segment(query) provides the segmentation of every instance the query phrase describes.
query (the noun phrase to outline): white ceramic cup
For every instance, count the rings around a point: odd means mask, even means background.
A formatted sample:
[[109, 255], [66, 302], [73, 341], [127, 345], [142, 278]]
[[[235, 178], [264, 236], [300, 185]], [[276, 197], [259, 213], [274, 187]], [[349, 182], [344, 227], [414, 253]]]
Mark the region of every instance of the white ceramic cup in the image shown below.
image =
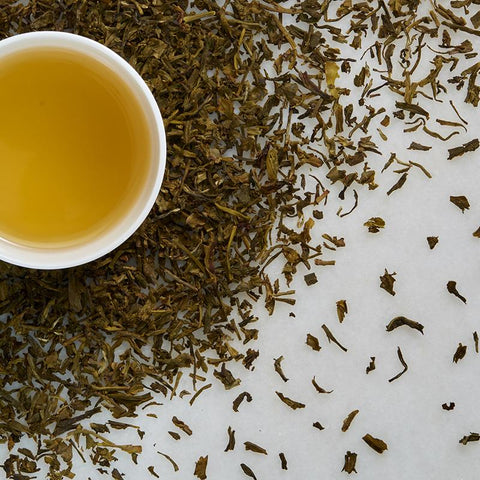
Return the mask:
[[145, 219], [153, 206], [159, 192], [163, 178], [166, 161], [166, 141], [163, 121], [157, 104], [151, 92], [139, 74], [125, 60], [108, 48], [97, 42], [81, 36], [69, 33], [44, 31], [17, 35], [0, 41], [0, 65], [5, 56], [33, 48], [59, 48], [91, 57], [103, 63], [120, 76], [137, 99], [145, 114], [151, 137], [151, 154], [150, 171], [145, 185], [137, 200], [118, 222], [97, 236], [82, 243], [69, 246], [52, 248], [23, 246], [0, 238], [0, 260], [24, 267], [40, 269], [58, 269], [77, 266], [99, 258], [115, 249], [134, 233]]

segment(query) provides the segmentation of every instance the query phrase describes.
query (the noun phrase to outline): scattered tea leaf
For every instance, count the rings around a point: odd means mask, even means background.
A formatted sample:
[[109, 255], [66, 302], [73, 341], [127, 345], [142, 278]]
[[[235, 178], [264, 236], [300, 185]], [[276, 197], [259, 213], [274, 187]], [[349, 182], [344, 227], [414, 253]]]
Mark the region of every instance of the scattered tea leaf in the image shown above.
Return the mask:
[[370, 233], [377, 233], [382, 229], [385, 227], [385, 222], [382, 218], [378, 217], [372, 217], [364, 223]]
[[474, 346], [476, 354], [477, 353], [479, 353], [479, 337], [477, 332], [475, 330], [473, 333]]
[[306, 344], [316, 351], [320, 351], [321, 347], [319, 343], [319, 342], [318, 338], [308, 333], [307, 335]]
[[439, 239], [439, 237], [437, 236], [430, 236], [426, 238], [429, 246], [432, 251], [438, 243]]
[[466, 298], [459, 293], [456, 287], [456, 281], [449, 281], [447, 284], [447, 291], [452, 294], [458, 298], [464, 303], [466, 304], [467, 302]]
[[326, 335], [329, 342], [329, 343], [332, 342], [336, 344], [339, 348], [345, 352], [347, 352], [347, 348], [346, 348], [338, 342], [329, 329], [324, 323], [322, 326], [322, 328]]
[[387, 332], [390, 332], [397, 328], [401, 326], [407, 326], [413, 329], [418, 330], [423, 336], [423, 330], [424, 326], [417, 322], [409, 319], [403, 316], [398, 316], [391, 320], [386, 327]]
[[342, 323], [345, 317], [345, 316], [348, 312], [348, 308], [346, 300], [340, 300], [336, 302], [337, 316], [339, 320], [340, 323]]
[[160, 476], [155, 472], [154, 467], [155, 466], [150, 466], [147, 468], [151, 475], [156, 478], [160, 478]]
[[246, 475], [254, 480], [257, 480], [257, 478], [254, 473], [250, 467], [243, 463], [240, 465], [242, 469], [245, 474]]
[[432, 147], [430, 146], [426, 146], [416, 142], [412, 142], [408, 148], [410, 150], [427, 151], [431, 150]]
[[241, 383], [241, 379], [236, 379], [232, 374], [226, 367], [225, 363], [223, 363], [220, 370], [214, 370], [213, 375], [218, 379], [219, 379], [224, 386], [226, 390], [228, 390], [237, 386]]
[[178, 428], [180, 429], [188, 435], [191, 436], [193, 432], [192, 431], [189, 426], [175, 416], [172, 419], [172, 423]]
[[238, 413], [238, 409], [241, 403], [245, 400], [248, 402], [252, 402], [252, 397], [250, 393], [248, 392], [241, 392], [233, 401], [233, 410]]
[[313, 377], [312, 382], [313, 385], [317, 392], [323, 394], [329, 394], [333, 392], [333, 390], [328, 391], [319, 386], [316, 382], [315, 377]]
[[281, 356], [276, 359], [274, 359], [274, 368], [275, 370], [282, 379], [285, 383], [286, 382], [289, 380], [285, 375], [281, 366], [281, 363], [285, 357]]
[[385, 269], [385, 274], [380, 276], [380, 288], [384, 289], [386, 291], [393, 296], [397, 293], [394, 290], [394, 284], [396, 280], [394, 277], [396, 274], [396, 272], [390, 273]]
[[465, 445], [466, 445], [470, 442], [475, 442], [480, 440], [480, 434], [472, 432], [468, 435], [466, 435], [459, 440], [459, 443]]
[[369, 434], [365, 434], [362, 438], [370, 447], [378, 453], [381, 454], [386, 450], [389, 449], [387, 445], [383, 440], [376, 438]]
[[257, 453], [267, 455], [267, 451], [262, 447], [261, 447], [256, 444], [249, 441], [245, 441], [247, 442], [244, 442], [245, 450], [255, 452], [253, 453]]
[[465, 196], [461, 195], [463, 196], [450, 196], [450, 202], [457, 206], [462, 212], [463, 213], [470, 208], [470, 205], [468, 200]]
[[282, 452], [278, 454], [281, 462], [281, 466], [282, 470], [288, 470], [287, 460], [284, 453]]
[[448, 160], [451, 160], [459, 156], [461, 156], [468, 152], [472, 152], [478, 149], [480, 145], [479, 139], [475, 139], [466, 143], [461, 146], [453, 148], [448, 150], [449, 153]]
[[341, 432], [346, 432], [349, 428], [352, 422], [356, 416], [359, 412], [359, 410], [357, 409], [349, 413], [345, 419], [344, 419], [341, 430], [343, 431]]
[[314, 273], [310, 273], [304, 276], [304, 279], [307, 286], [310, 286], [316, 284], [318, 281], [316, 274], [313, 272]]
[[453, 357], [453, 361], [454, 363], [458, 363], [458, 361], [463, 359], [465, 357], [467, 350], [467, 346], [460, 343], [459, 344], [455, 352]]
[[442, 408], [445, 410], [450, 411], [454, 409], [455, 408], [455, 404], [454, 402], [450, 402], [449, 404], [446, 403], [442, 404]]
[[224, 451], [225, 452], [229, 451], [234, 450], [235, 446], [235, 430], [234, 430], [229, 426], [227, 430], [228, 438], [228, 442], [226, 447]]
[[285, 396], [280, 392], [276, 391], [277, 396], [279, 397], [281, 401], [294, 410], [302, 408], [305, 408], [305, 404], [295, 401]]
[[349, 474], [354, 473], [352, 472], [358, 473], [355, 467], [356, 466], [357, 454], [353, 452], [347, 451], [345, 455], [345, 459], [344, 464], [342, 471], [344, 471]]
[[366, 374], [370, 373], [371, 371], [375, 370], [376, 366], [375, 365], [375, 357], [370, 357], [370, 361], [368, 366], [366, 368]]
[[207, 477], [206, 471], [208, 462], [208, 454], [204, 457], [200, 456], [195, 466], [194, 475], [201, 480], [205, 480]]
[[176, 462], [168, 455], [164, 453], [157, 451], [157, 453], [161, 455], [169, 461], [174, 469], [175, 473], [176, 472], [180, 469], [179, 468]]
[[317, 421], [313, 423], [313, 427], [314, 427], [320, 430], [324, 430], [324, 427]]
[[397, 355], [403, 367], [403, 370], [396, 375], [387, 381], [392, 382], [397, 379], [401, 376], [408, 370], [408, 366], [403, 357], [400, 347], [397, 347]]

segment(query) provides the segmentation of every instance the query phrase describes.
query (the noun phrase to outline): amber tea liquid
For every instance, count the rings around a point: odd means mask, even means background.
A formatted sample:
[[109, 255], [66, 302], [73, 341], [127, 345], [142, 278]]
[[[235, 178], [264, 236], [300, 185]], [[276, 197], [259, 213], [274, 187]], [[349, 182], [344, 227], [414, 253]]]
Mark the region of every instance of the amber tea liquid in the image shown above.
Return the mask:
[[19, 244], [44, 247], [76, 244], [96, 235], [115, 224], [135, 202], [145, 184], [149, 172], [151, 159], [151, 142], [146, 118], [136, 98], [119, 76], [102, 63], [83, 54], [65, 50], [33, 48], [0, 58], [0, 237]]

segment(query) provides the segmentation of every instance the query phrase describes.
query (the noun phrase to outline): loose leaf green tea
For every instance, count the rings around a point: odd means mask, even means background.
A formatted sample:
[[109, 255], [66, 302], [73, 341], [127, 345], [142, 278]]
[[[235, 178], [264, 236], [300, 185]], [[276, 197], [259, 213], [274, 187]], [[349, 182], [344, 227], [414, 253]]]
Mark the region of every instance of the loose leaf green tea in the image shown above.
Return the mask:
[[388, 447], [386, 443], [382, 440], [378, 438], [376, 438], [369, 434], [365, 434], [362, 438], [370, 447], [378, 453], [381, 454], [386, 450], [388, 449]]
[[[274, 359], [274, 368], [275, 370], [285, 383], [286, 381], [287, 383], [288, 379], [285, 375], [281, 366], [281, 362], [284, 360], [283, 356], [281, 356], [276, 359]], [[308, 344], [308, 340], [307, 338], [307, 342]]]
[[397, 379], [401, 376], [408, 370], [408, 366], [403, 357], [400, 347], [397, 347], [397, 355], [401, 364], [402, 364], [403, 368], [403, 370], [401, 371], [396, 375], [388, 380], [390, 382], [392, 382]]
[[403, 316], [398, 316], [391, 320], [386, 327], [386, 331], [390, 332], [397, 328], [401, 326], [407, 326], [411, 328], [419, 331], [423, 336], [423, 330], [424, 326], [418, 322], [409, 319]]
[[264, 448], [257, 445], [249, 441], [245, 441], [247, 442], [244, 442], [245, 450], [255, 452], [253, 453], [258, 453], [267, 455], [267, 451]]
[[333, 392], [333, 390], [328, 391], [318, 385], [315, 379], [313, 376], [312, 383], [315, 389], [318, 393], [324, 394], [329, 394]]
[[254, 473], [250, 467], [243, 463], [239, 465], [245, 474], [246, 475], [254, 480], [257, 480], [257, 478]]
[[238, 412], [238, 409], [241, 403], [245, 400], [248, 402], [251, 402], [253, 398], [252, 397], [250, 393], [246, 392], [243, 392], [240, 394], [234, 399], [232, 407], [235, 412]]
[[464, 211], [469, 209], [470, 205], [468, 200], [465, 196], [461, 195], [462, 196], [450, 196], [450, 202], [451, 202], [455, 205], [464, 213]]
[[474, 139], [466, 143], [461, 146], [453, 148], [448, 150], [449, 153], [448, 160], [451, 160], [459, 156], [461, 156], [468, 152], [472, 152], [478, 149], [480, 145], [480, 143], [478, 139]]
[[375, 357], [370, 357], [370, 361], [368, 366], [366, 368], [366, 374], [370, 373], [371, 371], [375, 370], [376, 366], [375, 365]]
[[459, 443], [466, 445], [470, 442], [475, 442], [480, 440], [480, 434], [471, 432], [473, 433], [468, 434], [470, 435], [466, 435], [459, 440]]
[[284, 403], [292, 409], [294, 410], [302, 408], [305, 408], [305, 404], [293, 400], [285, 396], [280, 392], [277, 391], [275, 392], [282, 402]]
[[308, 333], [307, 335], [306, 344], [316, 351], [320, 351], [321, 347], [319, 343], [319, 342], [318, 338]]
[[466, 298], [459, 293], [456, 286], [456, 281], [448, 281], [447, 284], [447, 291], [458, 298], [464, 303], [466, 304], [467, 302]]
[[349, 451], [347, 451], [345, 455], [345, 459], [344, 464], [342, 471], [344, 471], [349, 474], [353, 473], [358, 473], [355, 467], [356, 466], [357, 454]]
[[449, 404], [446, 403], [442, 404], [442, 409], [449, 411], [453, 410], [455, 408], [455, 404], [454, 402], [450, 402]]
[[284, 453], [282, 452], [278, 454], [281, 462], [281, 466], [282, 470], [288, 470], [288, 467], [287, 460]]
[[341, 432], [346, 432], [349, 428], [352, 422], [356, 416], [359, 412], [359, 410], [357, 409], [349, 413], [345, 419], [344, 419], [341, 430], [343, 431]]
[[195, 476], [201, 480], [205, 480], [207, 477], [206, 471], [208, 462], [208, 455], [204, 457], [201, 456], [196, 463], [194, 473]]
[[453, 362], [456, 363], [464, 358], [466, 354], [467, 350], [467, 346], [460, 343], [459, 344], [453, 356]]
[[313, 427], [314, 427], [321, 431], [322, 430], [324, 430], [324, 427], [320, 424], [321, 423], [317, 421], [313, 423]]
[[432, 251], [438, 243], [439, 239], [438, 236], [430, 236], [426, 238], [429, 246]]
[[226, 447], [224, 451], [226, 452], [229, 451], [234, 450], [235, 446], [235, 430], [234, 430], [229, 426], [227, 430], [228, 438], [228, 442]]
[[385, 222], [382, 218], [378, 217], [372, 217], [367, 221], [363, 224], [369, 229], [367, 230], [371, 233], [377, 233], [382, 229], [385, 227]]
[[342, 323], [345, 317], [345, 316], [348, 312], [348, 308], [346, 300], [340, 300], [336, 302], [337, 316], [339, 320], [340, 323]]
[[397, 293], [394, 290], [394, 284], [396, 280], [394, 277], [396, 273], [397, 272], [389, 273], [386, 268], [385, 271], [384, 275], [380, 276], [380, 287], [389, 293], [393, 296]]
[[345, 352], [347, 352], [347, 348], [346, 348], [338, 342], [338, 341], [333, 335], [329, 329], [324, 323], [322, 326], [322, 328], [326, 335], [329, 342], [329, 343], [332, 342], [338, 346], [339, 348]]

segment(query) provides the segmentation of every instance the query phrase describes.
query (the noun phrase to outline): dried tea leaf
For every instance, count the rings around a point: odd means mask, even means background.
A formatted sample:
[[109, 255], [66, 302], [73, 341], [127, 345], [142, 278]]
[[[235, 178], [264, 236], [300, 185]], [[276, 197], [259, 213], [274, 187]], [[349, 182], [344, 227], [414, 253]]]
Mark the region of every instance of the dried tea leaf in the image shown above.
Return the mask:
[[180, 429], [188, 435], [191, 436], [193, 432], [192, 431], [189, 426], [175, 416], [172, 419], [172, 423], [178, 428]]
[[236, 379], [226, 367], [224, 362], [221, 367], [220, 371], [216, 370], [212, 373], [216, 378], [220, 380], [226, 390], [228, 390], [237, 386], [241, 383], [241, 379]]
[[378, 217], [372, 217], [364, 223], [370, 233], [377, 233], [382, 229], [385, 227], [385, 222], [382, 218]]
[[387, 445], [383, 440], [376, 438], [369, 434], [365, 434], [362, 438], [370, 447], [378, 453], [381, 454], [386, 450], [389, 449]]
[[201, 480], [205, 480], [207, 477], [206, 471], [208, 462], [208, 454], [204, 457], [200, 456], [196, 463], [194, 473], [195, 476]]
[[458, 298], [465, 304], [467, 303], [467, 302], [466, 298], [459, 293], [456, 286], [456, 281], [449, 281], [447, 284], [447, 291], [452, 294]]
[[410, 150], [427, 151], [431, 150], [432, 147], [423, 145], [416, 142], [412, 142], [408, 148]]
[[257, 480], [257, 478], [254, 473], [250, 467], [243, 463], [239, 465], [240, 466], [245, 474], [246, 475], [254, 480]]
[[345, 419], [344, 419], [341, 430], [343, 431], [341, 432], [346, 432], [349, 428], [352, 422], [356, 416], [359, 412], [359, 410], [357, 409], [349, 413]]
[[451, 160], [459, 156], [461, 156], [468, 152], [472, 152], [478, 149], [480, 145], [479, 139], [475, 139], [466, 143], [461, 146], [453, 148], [448, 150], [449, 153], [448, 160]]
[[393, 296], [397, 293], [394, 290], [394, 284], [396, 280], [394, 277], [396, 274], [396, 272], [390, 273], [385, 268], [385, 273], [379, 277], [380, 279], [380, 288], [384, 289], [386, 291]]
[[455, 352], [453, 357], [453, 361], [454, 363], [458, 363], [458, 361], [463, 359], [465, 357], [467, 350], [467, 346], [460, 343], [459, 344]]
[[313, 423], [313, 427], [314, 427], [320, 430], [324, 430], [324, 428], [318, 421]]
[[387, 381], [391, 382], [395, 381], [397, 379], [401, 376], [408, 370], [408, 366], [403, 357], [400, 347], [397, 347], [397, 355], [403, 367], [403, 370], [396, 375]]
[[437, 236], [430, 236], [426, 238], [429, 246], [432, 251], [438, 243], [439, 239], [439, 237]]
[[316, 284], [318, 281], [317, 277], [315, 273], [310, 273], [306, 275], [305, 274], [304, 278], [306, 285], [309, 286]]
[[398, 316], [391, 320], [386, 327], [386, 331], [390, 332], [397, 328], [401, 326], [407, 326], [413, 329], [418, 330], [423, 336], [423, 330], [424, 326], [417, 322], [409, 319], [403, 316]]
[[278, 454], [281, 462], [281, 466], [282, 470], [288, 470], [287, 460], [284, 453], [282, 452]]
[[156, 478], [160, 478], [158, 474], [155, 472], [154, 467], [155, 466], [150, 466], [147, 468], [151, 475]]
[[238, 413], [238, 409], [240, 405], [243, 401], [244, 399], [248, 402], [252, 402], [252, 397], [250, 393], [246, 392], [243, 392], [237, 396], [233, 401], [233, 410]]
[[366, 374], [370, 373], [371, 371], [375, 370], [376, 366], [375, 365], [375, 357], [370, 357], [370, 361], [368, 366], [366, 368]]
[[169, 461], [174, 469], [175, 473], [176, 472], [180, 469], [179, 468], [176, 462], [168, 455], [164, 453], [157, 451], [157, 453], [161, 455]]
[[294, 410], [302, 408], [305, 408], [305, 404], [295, 401], [285, 396], [280, 392], [276, 391], [277, 396], [279, 397], [281, 401]]
[[395, 191], [401, 188], [405, 183], [407, 179], [407, 172], [404, 172], [396, 183], [387, 191], [387, 195], [390, 195]]
[[479, 337], [477, 331], [473, 332], [473, 336], [475, 352], [478, 353], [479, 353]]
[[450, 202], [457, 206], [462, 212], [463, 213], [470, 208], [470, 205], [468, 200], [465, 196], [461, 195], [463, 196], [450, 196]]
[[180, 441], [181, 436], [177, 432], [169, 431], [168, 432], [168, 433], [173, 439], [178, 441], [179, 439]]
[[315, 377], [313, 377], [312, 382], [313, 385], [317, 392], [323, 394], [329, 394], [333, 392], [333, 390], [328, 391], [319, 386], [316, 382]]
[[337, 316], [339, 320], [340, 323], [342, 323], [345, 317], [345, 316], [348, 312], [348, 308], [346, 300], [340, 300], [336, 302], [336, 304]]
[[281, 356], [276, 359], [274, 359], [274, 368], [275, 370], [285, 383], [286, 382], [288, 381], [288, 379], [285, 375], [281, 366], [281, 363], [285, 357]]
[[329, 329], [324, 323], [322, 326], [322, 328], [326, 335], [329, 342], [329, 343], [332, 342], [336, 344], [339, 348], [345, 352], [347, 352], [348, 349], [346, 348], [338, 342], [338, 341], [333, 335]]
[[234, 450], [235, 446], [235, 430], [231, 430], [233, 429], [229, 426], [227, 430], [228, 438], [228, 442], [226, 447], [224, 451], [225, 452], [229, 451]]
[[480, 226], [472, 235], [477, 238], [480, 238]]
[[466, 445], [470, 442], [480, 441], [480, 434], [472, 432], [468, 435], [466, 435], [459, 440], [459, 443], [465, 445]]
[[454, 402], [450, 402], [449, 404], [446, 403], [442, 404], [442, 409], [449, 411], [453, 410], [455, 408], [455, 404]]
[[342, 471], [344, 471], [349, 474], [354, 473], [352, 472], [358, 473], [356, 469], [355, 469], [357, 457], [357, 454], [353, 452], [347, 451], [345, 455], [345, 459], [344, 464]]
[[266, 450], [262, 447], [261, 447], [256, 444], [249, 441], [245, 441], [247, 442], [244, 442], [245, 450], [254, 452], [255, 453], [263, 454], [266, 455], [268, 454]]
[[306, 340], [306, 344], [316, 351], [320, 351], [321, 347], [319, 343], [319, 342], [318, 338], [308, 333], [307, 336]]

